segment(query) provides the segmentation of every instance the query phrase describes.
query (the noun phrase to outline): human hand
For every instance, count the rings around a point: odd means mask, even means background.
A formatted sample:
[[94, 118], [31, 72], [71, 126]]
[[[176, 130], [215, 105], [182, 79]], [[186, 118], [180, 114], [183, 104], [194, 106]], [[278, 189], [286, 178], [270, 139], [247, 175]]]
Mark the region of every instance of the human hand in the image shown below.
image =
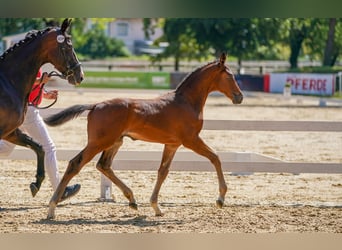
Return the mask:
[[50, 78], [47, 72], [43, 72], [42, 77], [41, 75], [40, 83], [43, 84], [47, 83], [50, 79]]
[[52, 90], [48, 91], [44, 91], [43, 93], [43, 97], [47, 99], [56, 99], [58, 96], [58, 90]]

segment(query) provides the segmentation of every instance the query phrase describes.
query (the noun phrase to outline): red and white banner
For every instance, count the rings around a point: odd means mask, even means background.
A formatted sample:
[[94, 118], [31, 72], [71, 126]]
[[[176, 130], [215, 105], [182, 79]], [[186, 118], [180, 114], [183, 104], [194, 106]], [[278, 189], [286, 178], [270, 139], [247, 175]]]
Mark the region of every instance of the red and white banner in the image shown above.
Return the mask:
[[335, 84], [335, 76], [332, 74], [328, 74], [290, 73], [272, 73], [265, 78], [265, 91], [273, 93], [282, 93], [284, 89], [286, 83], [290, 83], [292, 87], [291, 88], [291, 92], [294, 94], [321, 95], [326, 96], [334, 94]]

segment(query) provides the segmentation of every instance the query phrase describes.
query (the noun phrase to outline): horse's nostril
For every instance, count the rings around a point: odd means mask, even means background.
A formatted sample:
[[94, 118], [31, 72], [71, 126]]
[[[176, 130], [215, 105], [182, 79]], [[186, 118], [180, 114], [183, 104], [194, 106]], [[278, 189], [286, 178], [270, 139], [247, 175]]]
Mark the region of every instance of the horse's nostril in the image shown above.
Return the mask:
[[234, 94], [234, 103], [236, 104], [240, 104], [241, 103], [243, 99], [243, 95], [241, 94]]

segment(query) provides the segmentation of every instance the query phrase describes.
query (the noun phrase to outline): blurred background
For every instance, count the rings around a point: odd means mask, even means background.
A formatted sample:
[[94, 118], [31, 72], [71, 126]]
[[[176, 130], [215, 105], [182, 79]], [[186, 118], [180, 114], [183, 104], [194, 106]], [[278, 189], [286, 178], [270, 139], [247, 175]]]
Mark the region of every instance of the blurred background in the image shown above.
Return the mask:
[[[222, 51], [228, 53], [228, 64], [235, 74], [239, 85], [243, 90], [281, 93], [289, 84], [293, 94], [316, 95], [341, 97], [342, 67], [341, 55], [342, 41], [342, 23], [340, 18], [74, 18], [70, 30], [75, 50], [82, 64], [86, 75], [86, 79], [81, 87], [114, 88], [175, 88], [185, 75], [207, 62], [215, 60]], [[24, 37], [29, 30], [36, 29], [42, 29], [48, 26], [58, 26], [64, 18], [0, 18], [0, 54]]]

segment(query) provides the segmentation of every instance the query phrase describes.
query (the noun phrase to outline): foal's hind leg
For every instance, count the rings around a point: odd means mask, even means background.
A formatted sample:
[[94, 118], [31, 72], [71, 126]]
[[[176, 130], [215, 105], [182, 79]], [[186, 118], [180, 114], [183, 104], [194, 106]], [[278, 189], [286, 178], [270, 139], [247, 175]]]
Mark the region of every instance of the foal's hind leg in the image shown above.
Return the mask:
[[30, 148], [36, 153], [37, 157], [37, 167], [36, 178], [36, 182], [32, 182], [30, 185], [30, 188], [32, 196], [34, 197], [39, 190], [42, 183], [45, 177], [44, 161], [45, 153], [41, 145], [33, 140], [32, 138], [27, 135], [23, 133], [22, 133], [20, 129], [17, 129], [4, 139], [12, 143], [29, 148]]
[[195, 152], [209, 159], [214, 166], [217, 174], [219, 185], [219, 196], [216, 202], [216, 204], [220, 209], [223, 206], [226, 192], [227, 192], [227, 187], [222, 170], [221, 165], [221, 163], [218, 156], [214, 153], [212, 149], [206, 145], [200, 137], [197, 137], [184, 143], [183, 145], [191, 149]]
[[169, 172], [170, 165], [175, 154], [179, 146], [171, 145], [165, 145], [164, 148], [162, 159], [160, 166], [158, 170], [158, 177], [152, 194], [150, 199], [150, 203], [155, 212], [156, 217], [157, 216], [162, 216], [162, 213], [158, 205], [158, 195], [161, 187]]
[[129, 207], [134, 208], [132, 209], [137, 209], [137, 205], [133, 195], [133, 193], [130, 188], [125, 185], [118, 177], [116, 177], [111, 167], [113, 159], [123, 142], [121, 137], [120, 141], [115, 142], [113, 146], [110, 148], [103, 151], [101, 156], [98, 162], [97, 163], [96, 168], [112, 181], [116, 186], [118, 186], [125, 196], [129, 201]]

